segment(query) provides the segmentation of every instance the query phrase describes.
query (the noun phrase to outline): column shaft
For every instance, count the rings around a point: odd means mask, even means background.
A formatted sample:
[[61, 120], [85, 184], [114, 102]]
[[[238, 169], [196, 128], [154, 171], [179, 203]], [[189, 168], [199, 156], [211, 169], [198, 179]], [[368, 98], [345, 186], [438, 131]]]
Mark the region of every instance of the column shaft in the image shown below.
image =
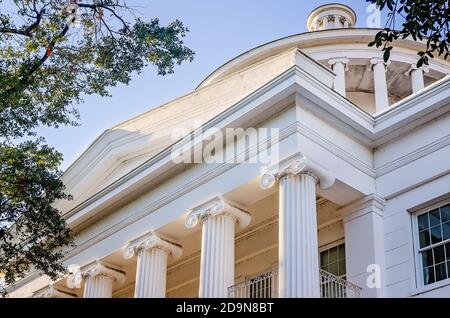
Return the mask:
[[199, 296], [202, 298], [224, 298], [228, 297], [228, 288], [234, 284], [234, 245], [235, 223], [234, 217], [228, 214], [221, 214], [216, 216], [209, 216], [203, 221], [202, 238], [201, 258], [200, 279], [200, 285]]
[[375, 101], [376, 105], [376, 113], [388, 107], [389, 106], [388, 93], [386, 77], [386, 68], [385, 63], [381, 60], [374, 59], [370, 62], [373, 64], [374, 80]]
[[139, 252], [137, 262], [137, 271], [135, 291], [135, 298], [164, 298], [166, 291], [166, 283], [167, 265], [168, 253], [164, 250], [160, 248], [153, 248], [149, 249], [141, 249]]
[[349, 21], [348, 20], [344, 18], [343, 27], [345, 28], [349, 28]]
[[421, 90], [425, 87], [424, 80], [424, 76], [422, 68], [414, 69], [413, 69], [410, 74], [411, 74], [412, 88], [412, 92], [415, 93]]
[[112, 292], [113, 278], [103, 275], [97, 275], [92, 277], [87, 277], [84, 289], [84, 298], [112, 298]]
[[334, 28], [337, 29], [342, 28], [342, 23], [341, 25], [340, 17], [338, 16], [334, 16]]
[[299, 175], [287, 175], [281, 178], [279, 185], [280, 189], [279, 197], [279, 293], [281, 298], [318, 298], [320, 295], [318, 249], [316, 203], [316, 179], [312, 176], [308, 174], [301, 174]]
[[334, 82], [334, 90], [340, 94], [345, 97], [346, 95], [346, 81], [345, 74], [348, 62], [350, 61], [346, 58], [338, 58], [336, 59], [331, 59], [328, 64], [332, 65], [333, 70], [336, 75], [336, 78]]
[[329, 24], [328, 17], [329, 16], [326, 16], [322, 18], [322, 30], [324, 30], [328, 29]]

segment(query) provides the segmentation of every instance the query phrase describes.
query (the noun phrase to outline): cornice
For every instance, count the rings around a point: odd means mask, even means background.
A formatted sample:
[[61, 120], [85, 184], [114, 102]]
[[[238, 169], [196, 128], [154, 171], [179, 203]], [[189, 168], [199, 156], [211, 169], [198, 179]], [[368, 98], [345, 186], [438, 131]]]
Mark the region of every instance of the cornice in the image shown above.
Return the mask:
[[375, 194], [371, 194], [361, 199], [355, 201], [339, 209], [338, 210], [344, 218], [344, 223], [348, 222], [369, 213], [374, 213], [378, 215], [383, 219], [383, 214], [386, 203], [385, 199], [382, 198]]
[[376, 132], [383, 130], [384, 127], [380, 128], [378, 127], [383, 124], [388, 120], [391, 119], [420, 104], [434, 96], [442, 93], [446, 92], [447, 102], [448, 103], [450, 98], [450, 94], [446, 91], [450, 89], [450, 75], [448, 75], [434, 83], [428, 86], [419, 92], [411, 95], [388, 107], [382, 111], [378, 113], [374, 114], [375, 124]]
[[422, 158], [432, 153], [450, 145], [450, 134], [438, 140], [432, 142], [415, 150], [400, 157], [383, 165], [376, 168], [375, 171], [376, 177], [380, 177], [406, 165], [414, 161]]

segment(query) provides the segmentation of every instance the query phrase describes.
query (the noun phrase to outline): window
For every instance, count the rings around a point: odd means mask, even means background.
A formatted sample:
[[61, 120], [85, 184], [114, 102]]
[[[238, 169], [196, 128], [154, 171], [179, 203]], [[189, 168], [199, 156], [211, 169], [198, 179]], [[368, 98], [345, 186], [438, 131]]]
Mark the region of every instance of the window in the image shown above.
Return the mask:
[[346, 273], [345, 247], [345, 243], [337, 246], [324, 250], [320, 252], [320, 261], [321, 269], [335, 275], [345, 279]]
[[421, 214], [417, 216], [418, 248], [420, 268], [423, 281], [423, 285], [428, 285], [446, 279], [450, 278], [450, 203]]

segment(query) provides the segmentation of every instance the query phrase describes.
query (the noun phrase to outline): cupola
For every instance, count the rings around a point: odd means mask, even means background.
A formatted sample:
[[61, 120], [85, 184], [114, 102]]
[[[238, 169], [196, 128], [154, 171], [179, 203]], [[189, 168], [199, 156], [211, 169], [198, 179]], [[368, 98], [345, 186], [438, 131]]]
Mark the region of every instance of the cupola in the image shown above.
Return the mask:
[[315, 31], [333, 29], [349, 28], [353, 27], [356, 23], [357, 18], [355, 13], [350, 7], [340, 4], [333, 3], [321, 6], [312, 11], [309, 16], [307, 22], [307, 27], [309, 31]]

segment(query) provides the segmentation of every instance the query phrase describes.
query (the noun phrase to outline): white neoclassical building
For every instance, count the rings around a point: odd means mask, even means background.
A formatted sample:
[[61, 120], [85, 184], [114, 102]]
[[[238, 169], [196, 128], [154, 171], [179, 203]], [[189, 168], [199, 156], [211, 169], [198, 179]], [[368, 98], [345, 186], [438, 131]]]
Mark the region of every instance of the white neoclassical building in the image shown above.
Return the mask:
[[[114, 127], [102, 134], [64, 174], [64, 181], [74, 200], [57, 204], [75, 234], [76, 245], [68, 250], [64, 261], [73, 272], [54, 282], [34, 271], [9, 288], [10, 297], [250, 297], [450, 297], [450, 76], [450, 63], [436, 57], [427, 67], [416, 68], [417, 53], [425, 44], [407, 39], [397, 41], [389, 63], [384, 63], [379, 49], [367, 47], [379, 30], [354, 27], [357, 15], [344, 5], [333, 4], [316, 8], [308, 18], [308, 32], [273, 41], [245, 53], [218, 68], [191, 93]], [[211, 157], [217, 159], [227, 153], [226, 160], [202, 160], [213, 139], [217, 142]], [[233, 128], [242, 129], [233, 138], [217, 141], [216, 137]]]

